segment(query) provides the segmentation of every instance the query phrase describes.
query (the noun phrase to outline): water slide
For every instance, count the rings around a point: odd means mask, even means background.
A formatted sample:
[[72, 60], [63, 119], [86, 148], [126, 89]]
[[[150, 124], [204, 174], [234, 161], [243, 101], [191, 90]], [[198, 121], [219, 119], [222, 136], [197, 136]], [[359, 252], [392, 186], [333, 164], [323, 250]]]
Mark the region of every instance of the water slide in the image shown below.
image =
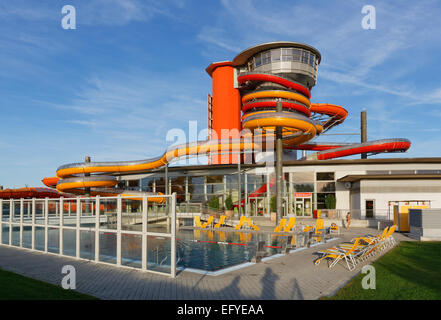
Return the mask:
[[[146, 194], [145, 192], [127, 191], [113, 188], [118, 182], [113, 174], [139, 173], [161, 168], [174, 159], [184, 156], [199, 155], [207, 155], [219, 152], [232, 152], [256, 150], [263, 150], [267, 147], [265, 138], [274, 137], [274, 132], [277, 125], [283, 127], [283, 147], [287, 149], [317, 151], [300, 160], [322, 160], [331, 159], [363, 153], [396, 152], [404, 152], [412, 145], [408, 139], [389, 139], [379, 140], [363, 143], [346, 144], [336, 143], [309, 143], [313, 138], [343, 122], [348, 113], [343, 107], [331, 104], [316, 104], [310, 102], [310, 90], [301, 84], [284, 77], [272, 74], [258, 73], [251, 73], [239, 74], [237, 80], [240, 86], [242, 101], [242, 128], [247, 130], [242, 139], [212, 140], [201, 141], [172, 147], [159, 157], [136, 161], [104, 162], [88, 162], [67, 164], [57, 168], [56, 177], [46, 178], [42, 180], [45, 185], [56, 188], [59, 192], [64, 192], [76, 194], [84, 194], [86, 188], [91, 188], [91, 195], [98, 195], [111, 196], [119, 194], [126, 195], [135, 195]], [[249, 196], [257, 196], [266, 191], [266, 184], [254, 192]], [[162, 203], [165, 199], [155, 192], [158, 197], [150, 200]], [[276, 112], [276, 105], [279, 100], [282, 104], [282, 112]]]

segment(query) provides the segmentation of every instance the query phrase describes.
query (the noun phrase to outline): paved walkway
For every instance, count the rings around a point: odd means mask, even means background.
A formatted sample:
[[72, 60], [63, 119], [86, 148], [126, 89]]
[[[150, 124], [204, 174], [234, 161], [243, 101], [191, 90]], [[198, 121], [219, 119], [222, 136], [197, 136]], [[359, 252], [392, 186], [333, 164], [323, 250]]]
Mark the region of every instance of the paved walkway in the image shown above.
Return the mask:
[[[331, 295], [344, 285], [361, 270], [361, 266], [370, 262], [359, 265], [354, 271], [348, 271], [342, 263], [331, 269], [327, 267], [326, 260], [316, 267], [313, 263], [316, 257], [314, 252], [348, 240], [357, 235], [370, 233], [375, 234], [380, 232], [374, 229], [355, 228], [350, 230], [343, 230], [344, 235], [338, 240], [323, 244], [217, 276], [203, 275], [184, 271], [179, 273], [175, 279], [155, 274], [89, 262], [0, 245], [0, 268], [57, 285], [61, 284], [62, 277], [61, 270], [64, 265], [69, 264], [76, 268], [77, 276], [77, 291], [95, 296], [102, 299], [144, 299], [173, 300], [177, 299], [198, 300], [212, 299], [212, 300], [269, 299], [317, 299], [322, 296]], [[398, 241], [405, 240], [413, 241], [401, 234], [395, 234], [394, 238]]]

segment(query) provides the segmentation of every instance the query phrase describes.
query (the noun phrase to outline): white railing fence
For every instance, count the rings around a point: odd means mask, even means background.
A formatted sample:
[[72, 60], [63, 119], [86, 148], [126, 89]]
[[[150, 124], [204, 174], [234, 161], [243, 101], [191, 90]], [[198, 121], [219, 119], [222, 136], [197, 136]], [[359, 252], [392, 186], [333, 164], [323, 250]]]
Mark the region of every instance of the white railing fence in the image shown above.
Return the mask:
[[161, 195], [166, 201], [162, 204], [153, 202], [159, 197], [144, 196], [88, 197], [48, 199], [36, 199], [0, 200], [0, 245], [12, 246], [30, 250], [70, 257], [128, 268], [168, 275], [174, 278], [176, 274], [176, 193], [170, 195]]

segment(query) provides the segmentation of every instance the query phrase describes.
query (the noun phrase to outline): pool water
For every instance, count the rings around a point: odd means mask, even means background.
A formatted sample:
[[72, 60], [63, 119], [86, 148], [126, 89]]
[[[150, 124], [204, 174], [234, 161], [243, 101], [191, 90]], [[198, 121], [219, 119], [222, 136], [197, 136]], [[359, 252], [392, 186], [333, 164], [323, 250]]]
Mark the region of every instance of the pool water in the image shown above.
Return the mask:
[[[216, 271], [250, 261], [255, 255], [258, 241], [265, 241], [267, 256], [279, 253], [281, 249], [276, 247], [281, 246], [287, 237], [276, 237], [270, 234], [260, 234], [241, 232], [225, 232], [202, 230], [182, 230], [177, 230], [176, 250], [177, 254], [176, 260], [178, 269], [195, 269], [205, 271]], [[147, 236], [147, 269], [166, 273], [170, 273], [171, 257], [171, 243], [170, 238], [157, 236]], [[142, 235], [122, 234], [121, 245], [121, 264], [141, 269], [142, 261]], [[99, 231], [99, 261], [116, 264], [116, 234]], [[80, 231], [80, 258], [95, 260], [95, 231]], [[75, 256], [76, 250], [76, 231], [65, 229], [63, 233], [63, 255]], [[48, 252], [59, 253], [59, 229], [49, 228], [48, 233]], [[37, 226], [35, 230], [35, 249], [44, 251], [44, 228]], [[31, 249], [32, 235], [30, 227], [23, 227], [23, 247]], [[19, 227], [14, 227], [12, 231], [12, 245], [19, 246]], [[7, 244], [9, 240], [9, 227], [4, 224], [1, 242]]]

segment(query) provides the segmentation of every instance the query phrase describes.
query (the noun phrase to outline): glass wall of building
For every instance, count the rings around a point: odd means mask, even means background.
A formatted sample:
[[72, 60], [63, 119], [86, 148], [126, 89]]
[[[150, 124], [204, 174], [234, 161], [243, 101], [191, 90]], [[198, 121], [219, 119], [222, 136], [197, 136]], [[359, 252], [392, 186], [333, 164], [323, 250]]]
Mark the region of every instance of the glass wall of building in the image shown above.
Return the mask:
[[[298, 216], [312, 216], [314, 209], [327, 209], [331, 202], [327, 197], [335, 197], [335, 181], [334, 172], [320, 172], [308, 171], [306, 172], [296, 172], [284, 173], [283, 190], [283, 199], [284, 215], [292, 214]], [[174, 174], [169, 174], [169, 191], [177, 193], [177, 204], [183, 203], [208, 205], [210, 198], [218, 197], [220, 209], [225, 209], [225, 201], [230, 195], [237, 212], [237, 206], [239, 199], [238, 173], [233, 171], [229, 173], [219, 174], [214, 173], [208, 175]], [[243, 210], [250, 216], [268, 215], [271, 211], [271, 200], [276, 194], [276, 181], [274, 173], [255, 174], [245, 171], [241, 173], [240, 198], [244, 206]], [[151, 192], [165, 192], [165, 187], [163, 173], [159, 173], [139, 180], [140, 190]]]

